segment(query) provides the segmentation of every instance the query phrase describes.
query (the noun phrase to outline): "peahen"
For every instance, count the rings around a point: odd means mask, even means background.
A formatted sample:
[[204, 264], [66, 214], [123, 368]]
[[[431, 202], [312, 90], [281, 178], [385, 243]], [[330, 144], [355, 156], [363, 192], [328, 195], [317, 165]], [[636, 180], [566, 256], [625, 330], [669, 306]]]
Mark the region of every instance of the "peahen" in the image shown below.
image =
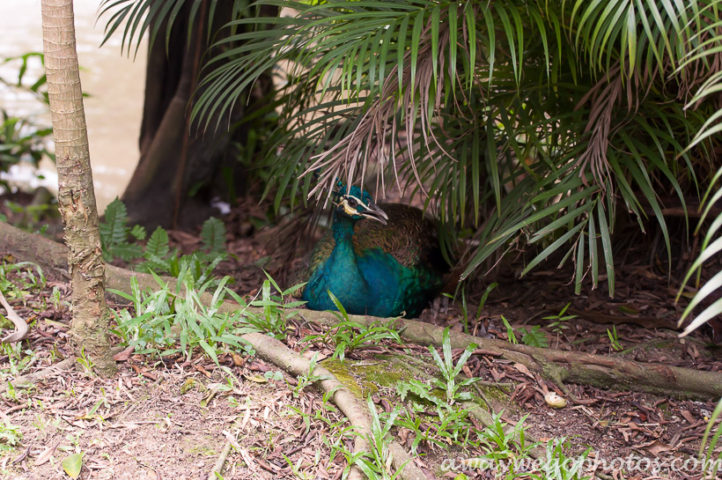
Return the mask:
[[301, 293], [301, 298], [307, 301], [307, 307], [316, 310], [338, 310], [326, 291], [331, 291], [348, 313], [387, 317], [401, 316], [416, 317], [441, 290], [446, 265], [441, 254], [434, 224], [417, 208], [400, 204], [375, 205], [369, 194], [355, 185], [348, 189], [340, 181], [333, 213], [333, 225], [319, 241], [312, 252], [309, 265], [302, 275], [308, 283]]

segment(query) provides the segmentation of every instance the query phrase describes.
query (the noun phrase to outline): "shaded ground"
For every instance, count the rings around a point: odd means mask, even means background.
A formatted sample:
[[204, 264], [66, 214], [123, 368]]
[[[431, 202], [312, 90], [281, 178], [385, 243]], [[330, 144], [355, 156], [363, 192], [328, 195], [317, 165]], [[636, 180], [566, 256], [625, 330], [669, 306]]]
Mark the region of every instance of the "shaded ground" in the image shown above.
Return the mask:
[[[68, 478], [59, 463], [70, 453], [83, 452], [85, 465], [80, 479], [206, 479], [228, 437], [235, 442], [222, 476], [227, 479], [266, 478], [340, 478], [346, 465], [342, 446], [350, 447], [353, 440], [339, 414], [312, 388], [296, 391], [296, 380], [277, 372], [279, 368], [247, 356], [221, 355], [220, 362], [232, 375], [222, 372], [213, 362], [197, 353], [191, 361], [174, 354], [159, 361], [136, 354], [120, 362], [118, 377], [106, 381], [86, 372], [59, 372], [32, 389], [5, 392], [0, 413], [7, 424], [17, 426], [18, 442], [14, 447], [0, 440], [0, 478], [34, 479]], [[468, 291], [467, 323], [460, 304], [441, 300], [423, 314], [423, 321], [457, 329], [467, 327], [477, 335], [508, 339], [502, 314], [522, 339], [521, 329], [539, 325], [552, 347], [715, 371], [722, 369], [722, 358], [710, 326], [681, 341], [672, 330], [681, 309], [673, 303], [677, 285], [658, 264], [650, 266], [648, 246], [630, 247], [627, 262], [618, 269], [616, 299], [608, 299], [604, 285], [575, 297], [566, 271], [540, 269], [521, 281], [511, 273], [493, 279], [498, 283], [477, 319], [476, 307], [490, 280], [481, 281]], [[571, 437], [570, 454], [581, 454], [588, 444], [593, 450], [589, 457], [601, 461], [595, 470], [619, 478], [702, 478], [693, 460], [680, 472], [683, 462], [695, 458], [714, 403], [671, 399], [644, 394], [607, 391], [589, 387], [569, 386], [578, 401], [558, 411], [545, 404], [544, 393], [557, 387], [519, 365], [481, 353], [471, 357], [464, 372], [488, 382], [509, 383], [512, 403], [507, 404], [501, 418], [512, 425], [525, 415], [529, 434], [544, 442], [561, 436]], [[43, 290], [25, 289], [25, 307], [18, 297], [7, 297], [24, 319], [36, 320], [28, 343], [0, 356], [0, 374], [4, 383], [20, 374], [43, 369], [63, 355], [69, 313], [64, 303], [68, 293], [67, 285], [49, 283]], [[228, 250], [234, 257], [218, 269], [236, 278], [235, 291], [254, 295], [265, 277], [261, 267], [273, 267], [278, 257], [265, 249], [264, 234], [244, 238], [256, 229], [246, 212], [230, 218]], [[433, 442], [420, 442], [418, 463], [431, 478], [454, 478], [440, 469], [445, 460], [476, 458], [482, 453], [473, 419], [461, 431], [470, 435], [466, 446], [454, 445], [440, 430], [431, 408], [417, 416]], [[425, 347], [387, 344], [355, 352], [347, 361], [351, 379], [358, 379], [364, 395], [371, 393], [379, 411], [389, 413], [400, 401], [391, 385], [373, 390], [364, 390], [363, 372], [352, 365], [385, 365], [376, 355], [390, 353], [431, 358]], [[319, 329], [298, 319], [288, 328], [287, 344], [298, 351], [307, 346], [300, 340]], [[198, 246], [197, 235], [171, 231], [171, 239], [186, 252]], [[410, 449], [416, 433], [397, 427], [392, 431], [399, 442]], [[577, 315], [554, 329], [554, 317], [570, 302], [566, 315]], [[317, 343], [307, 351], [330, 357], [333, 350]], [[492, 471], [467, 471], [468, 478], [494, 478]], [[621, 352], [615, 350], [607, 333], [615, 328]], [[634, 462], [635, 455], [651, 462]]]

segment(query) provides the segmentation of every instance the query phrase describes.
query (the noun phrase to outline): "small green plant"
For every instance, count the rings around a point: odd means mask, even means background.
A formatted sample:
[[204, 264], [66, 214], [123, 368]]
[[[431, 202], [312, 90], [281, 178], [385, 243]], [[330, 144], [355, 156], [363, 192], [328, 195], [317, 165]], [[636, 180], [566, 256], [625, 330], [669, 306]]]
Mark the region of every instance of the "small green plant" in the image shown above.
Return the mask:
[[132, 229], [127, 226], [127, 210], [124, 204], [117, 198], [106, 207], [104, 214], [104, 221], [99, 223], [99, 228], [104, 259], [109, 262], [118, 257], [127, 262], [142, 256], [142, 247], [137, 244], [128, 242], [130, 235], [137, 240], [143, 240], [146, 236], [145, 228], [136, 225]]
[[93, 369], [95, 365], [91, 358], [86, 355], [83, 347], [82, 346], [79, 358], [76, 358], [76, 362], [83, 367], [86, 373], [91, 376], [95, 376], [94, 375]]
[[399, 334], [392, 324], [387, 325], [381, 322], [374, 322], [368, 326], [350, 320], [346, 310], [337, 298], [329, 290], [328, 294], [338, 309], [338, 312], [333, 312], [341, 322], [324, 334], [310, 335], [304, 338], [302, 342], [312, 342], [320, 340], [326, 345], [334, 349], [333, 358], [337, 358], [343, 362], [346, 355], [366, 346], [371, 345], [377, 345], [384, 340], [390, 340], [399, 344], [403, 343]]
[[3, 443], [12, 447], [18, 445], [22, 439], [22, 432], [20, 431], [20, 427], [10, 424], [9, 420], [4, 420], [0, 428], [0, 443]]
[[390, 471], [391, 456], [388, 446], [391, 441], [390, 432], [400, 411], [398, 406], [391, 412], [383, 425], [377, 412], [374, 404], [370, 396], [367, 402], [371, 416], [371, 430], [368, 434], [363, 435], [369, 446], [369, 451], [356, 458], [354, 462], [361, 470], [365, 474], [369, 480], [393, 480], [399, 477], [403, 467], [392, 474]]
[[9, 400], [16, 401], [16, 403], [19, 399], [15, 388], [12, 383], [8, 379], [7, 384], [7, 388], [3, 395], [3, 396]]
[[117, 257], [127, 262], [143, 259], [135, 267], [141, 271], [163, 273], [176, 277], [183, 271], [190, 273], [198, 284], [203, 284], [210, 280], [216, 282], [211, 273], [226, 256], [225, 247], [225, 225], [219, 220], [212, 217], [204, 222], [201, 232], [201, 248], [190, 255], [181, 256], [177, 250], [170, 250], [168, 232], [159, 226], [152, 234], [144, 247], [134, 242], [144, 240], [147, 234], [144, 228], [137, 225], [131, 228], [127, 226], [127, 208], [117, 197], [105, 210], [105, 221], [99, 225], [104, 258], [109, 262]]
[[560, 334], [561, 335], [568, 327], [567, 322], [572, 319], [577, 318], [577, 315], [565, 315], [566, 311], [570, 306], [572, 302], [568, 302], [557, 315], [550, 316], [544, 317], [544, 320], [554, 320], [549, 326], [552, 332], [556, 334], [556, 344], [558, 348]]
[[484, 307], [490, 293], [499, 285], [497, 282], [494, 282], [488, 286], [485, 290], [483, 294], [478, 307], [476, 317], [478, 320], [481, 316], [481, 313]]
[[[540, 443], [535, 443], [531, 444], [526, 441], [525, 431], [527, 427], [523, 425], [528, 415], [524, 416], [515, 424], [513, 428], [509, 428], [508, 424], [500, 419], [504, 412], [499, 412], [492, 415], [492, 421], [490, 426], [486, 427], [483, 431], [477, 432], [479, 444], [485, 452], [482, 458], [496, 462], [511, 459], [522, 459], [529, 458], [531, 450], [537, 447]], [[500, 466], [499, 462], [496, 466]]]
[[189, 361], [195, 349], [199, 348], [218, 364], [218, 351], [229, 347], [247, 351], [247, 345], [240, 336], [244, 331], [235, 324], [236, 317], [219, 311], [225, 298], [226, 287], [229, 277], [224, 277], [219, 283], [213, 293], [211, 303], [207, 306], [200, 298], [212, 285], [212, 281], [208, 280], [197, 288], [193, 276], [183, 269], [179, 275], [175, 292], [171, 291], [168, 284], [151, 272], [160, 287], [155, 292], [150, 289], [142, 293], [136, 280], [131, 278], [131, 295], [115, 290], [110, 291], [133, 302], [135, 314], [131, 314], [126, 308], [116, 314], [117, 329], [112, 330], [122, 338], [124, 343], [137, 348], [136, 352], [153, 356], [166, 355], [182, 352]]
[[575, 458], [568, 457], [566, 453], [569, 449], [570, 444], [565, 437], [560, 437], [548, 442], [546, 448], [546, 461], [542, 463], [542, 475], [534, 474], [530, 474], [531, 478], [537, 480], [588, 480], [593, 476], [581, 476], [581, 471], [585, 461], [592, 449], [589, 448], [581, 454]]
[[[448, 406], [442, 395], [435, 395], [433, 392], [433, 387], [425, 383], [415, 379], [408, 380], [397, 383], [396, 388], [397, 393], [403, 401], [406, 399], [410, 392], [420, 398], [429, 402], [436, 406], [441, 407]], [[442, 390], [444, 386], [442, 383]]]
[[[718, 424], [715, 432], [710, 438], [710, 435], [715, 425], [722, 416], [722, 398], [718, 403], [710, 418], [704, 433], [700, 447], [700, 459], [702, 460], [703, 470], [706, 476], [703, 478], [714, 479], [718, 478], [717, 474], [722, 464], [722, 453], [718, 453], [715, 459], [715, 450], [722, 435], [722, 424]], [[709, 441], [709, 446], [706, 445]]]
[[607, 329], [607, 334], [610, 341], [611, 347], [614, 351], [619, 351], [623, 348], [619, 342], [617, 330], [616, 332], [616, 326], [613, 326], [612, 330]]
[[411, 408], [407, 407], [406, 409], [402, 410], [396, 422], [396, 426], [402, 428], [406, 428], [414, 434], [410, 450], [412, 455], [416, 455], [418, 447], [422, 442], [431, 443], [443, 448], [445, 445], [433, 437], [434, 430], [427, 425], [422, 428], [422, 422], [424, 422], [422, 415], [425, 411], [424, 407], [416, 404], [412, 404]]
[[55, 310], [59, 309], [62, 304], [61, 295], [60, 289], [56, 286], [53, 286], [52, 294], [51, 295], [53, 307]]
[[30, 262], [16, 262], [18, 263], [6, 264], [0, 263], [0, 289], [8, 301], [13, 300], [22, 300], [25, 305], [25, 298], [33, 293], [37, 293], [45, 287], [46, 283], [42, 268], [38, 265]]
[[[298, 313], [291, 308], [303, 305], [306, 301], [294, 301], [285, 303], [285, 298], [290, 296], [305, 284], [296, 285], [286, 290], [282, 290], [271, 276], [266, 272], [267, 280], [265, 280], [259, 293], [261, 296], [261, 300], [254, 299], [247, 303], [244, 299], [230, 289], [226, 289], [227, 293], [237, 302], [241, 305], [241, 309], [233, 316], [233, 320], [244, 326], [237, 331], [241, 334], [255, 332], [265, 333], [275, 338], [284, 339], [286, 334], [287, 320]], [[262, 313], [257, 313], [249, 308], [263, 308]], [[281, 295], [272, 295], [272, 286], [277, 291]]]
[[109, 291], [133, 303], [133, 314], [127, 309], [113, 311], [117, 325], [112, 331], [122, 339], [123, 344], [135, 347], [135, 353], [157, 355], [176, 343], [171, 329], [174, 323], [172, 310], [173, 304], [172, 297], [167, 283], [156, 276], [156, 281], [160, 287], [155, 290], [141, 291], [136, 277], [131, 277], [131, 294], [111, 289]]
[[463, 367], [476, 348], [475, 344], [468, 345], [454, 366], [453, 361], [453, 356], [449, 333], [449, 329], [447, 326], [442, 333], [442, 344], [443, 360], [434, 347], [429, 346], [429, 350], [441, 372], [444, 381], [436, 379], [434, 383], [446, 393], [446, 401], [450, 407], [457, 400], [467, 401], [471, 399], [469, 392], [462, 392], [459, 390], [480, 380], [477, 378], [469, 378], [465, 379], [459, 383], [456, 382], [456, 378], [460, 373]]
[[468, 410], [464, 409], [450, 409], [437, 406], [436, 411], [439, 421], [432, 424], [436, 436], [445, 440], [436, 443], [443, 446], [454, 444], [465, 446], [468, 442], [473, 429], [471, 424], [468, 419]]
[[466, 401], [471, 400], [471, 394], [460, 390], [476, 382], [479, 378], [468, 378], [457, 383], [457, 379], [463, 367], [477, 346], [473, 343], [466, 348], [455, 365], [453, 363], [453, 357], [448, 326], [442, 333], [442, 347], [443, 359], [433, 346], [429, 346], [429, 350], [441, 373], [442, 379], [434, 378], [432, 382], [433, 388], [437, 388], [444, 392], [444, 400], [437, 398], [431, 391], [430, 386], [416, 380], [412, 380], [408, 382], [398, 382], [397, 391], [403, 400], [409, 391], [431, 402], [440, 407], [450, 408], [457, 401]]
[[[540, 326], [536, 325], [527, 329], [527, 327], [520, 327], [519, 332], [522, 336], [521, 340], [523, 344], [534, 347], [545, 348], [549, 346], [549, 343], [546, 334], [542, 331]], [[507, 337], [510, 344], [518, 344], [518, 340], [513, 328], [505, 318], [503, 315], [501, 319], [507, 331]]]
[[[34, 350], [30, 349], [23, 350], [22, 342], [10, 344], [4, 343], [1, 345], [1, 349], [8, 358], [9, 374], [14, 377], [21, 375], [27, 369], [37, 362], [37, 356]], [[7, 372], [3, 372], [4, 375]]]
[[269, 381], [283, 381], [284, 379], [282, 372], [278, 371], [267, 371], [264, 373], [264, 377]]
[[501, 319], [506, 328], [507, 332], [507, 336], [509, 343], [514, 344], [518, 344], [518, 341], [514, 332], [513, 328], [505, 318], [502, 314]]
[[[462, 318], [464, 326], [464, 332], [470, 335], [468, 309], [464, 287], [461, 290], [461, 302]], [[494, 282], [487, 287], [481, 299], [477, 309], [476, 316], [477, 321], [481, 317], [481, 313], [489, 295], [498, 285], [498, 283]], [[456, 296], [446, 293], [441, 294], [455, 302]]]
[[547, 348], [549, 345], [549, 343], [545, 333], [541, 329], [540, 325], [534, 325], [528, 331], [526, 327], [519, 328], [519, 330], [522, 335], [522, 343], [528, 346], [543, 348]]
[[328, 376], [320, 375], [314, 375], [313, 373], [316, 367], [318, 359], [318, 353], [315, 351], [310, 361], [309, 370], [308, 374], [299, 376], [297, 379], [297, 385], [293, 388], [292, 393], [294, 398], [299, 397], [301, 392], [308, 386], [318, 381], [325, 380]]

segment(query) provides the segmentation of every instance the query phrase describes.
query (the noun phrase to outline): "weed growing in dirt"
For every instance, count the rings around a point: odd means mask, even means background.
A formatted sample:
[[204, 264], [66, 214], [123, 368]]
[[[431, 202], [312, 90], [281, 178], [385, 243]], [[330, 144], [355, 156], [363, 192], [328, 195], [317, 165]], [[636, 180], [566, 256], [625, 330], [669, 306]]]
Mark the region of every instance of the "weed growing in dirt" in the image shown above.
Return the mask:
[[578, 455], [572, 458], [567, 455], [570, 445], [566, 437], [560, 437], [548, 442], [546, 448], [546, 462], [541, 462], [541, 468], [542, 474], [530, 474], [529, 477], [535, 480], [587, 480], [592, 478], [592, 476], [581, 476], [581, 470], [585, 463], [585, 461], [592, 449], [590, 448]]
[[[248, 302], [226, 286], [231, 277], [225, 277], [219, 281], [210, 280], [198, 285], [195, 275], [188, 269], [182, 269], [174, 291], [170, 285], [151, 271], [159, 287], [154, 291], [150, 288], [142, 292], [136, 278], [131, 278], [131, 295], [117, 290], [108, 290], [133, 303], [133, 314], [126, 308], [115, 313], [117, 327], [112, 330], [126, 345], [135, 347], [135, 353], [156, 356], [164, 356], [182, 352], [189, 361], [195, 349], [200, 349], [218, 364], [218, 353], [231, 348], [253, 354], [253, 350], [240, 336], [247, 333], [260, 332], [281, 339], [285, 338], [287, 320], [297, 313], [290, 308], [306, 303], [302, 301], [284, 303], [284, 299], [303, 285], [297, 285], [283, 292], [269, 275], [259, 293], [262, 297]], [[220, 311], [227, 294], [240, 304], [240, 308], [231, 314]], [[280, 296], [272, 294], [272, 287], [281, 292]], [[212, 298], [202, 300], [203, 296]]]
[[[294, 292], [303, 287], [306, 283], [293, 286], [286, 290], [282, 290], [271, 276], [266, 272], [267, 280], [264, 281], [260, 293], [261, 299], [257, 301], [257, 297], [248, 303], [229, 288], [225, 291], [241, 306], [241, 310], [232, 318], [244, 326], [238, 330], [239, 334], [255, 332], [265, 333], [272, 337], [283, 340], [286, 334], [287, 320], [297, 313], [290, 309], [305, 304], [305, 301], [292, 301], [285, 304], [285, 298], [293, 295]], [[257, 313], [249, 308], [263, 308], [262, 313]], [[271, 287], [275, 288], [281, 295], [272, 295]]]
[[[718, 453], [715, 460], [715, 449], [722, 436], [722, 424], [718, 424], [715, 433], [710, 437], [713, 428], [718, 420], [722, 418], [722, 400], [720, 400], [711, 416], [704, 434], [700, 447], [700, 457], [704, 462], [707, 478], [712, 479], [717, 478], [717, 473], [722, 463], [722, 452]], [[709, 440], [709, 446], [706, 445]]]
[[473, 427], [468, 419], [468, 410], [464, 409], [447, 408], [446, 404], [441, 401], [442, 405], [435, 405], [434, 413], [428, 414], [424, 405], [413, 404], [402, 410], [395, 422], [396, 427], [408, 429], [414, 434], [410, 450], [415, 455], [419, 446], [423, 442], [429, 445], [433, 445], [442, 449], [446, 449], [451, 445], [455, 444], [465, 446], [469, 443], [469, 437], [473, 431]]
[[425, 412], [423, 407], [415, 404], [404, 409], [396, 420], [395, 425], [400, 428], [405, 428], [413, 433], [413, 438], [410, 450], [412, 455], [416, 455], [419, 446], [423, 441], [428, 444], [432, 443], [439, 447], [444, 448], [444, 445], [433, 437], [433, 429], [426, 426], [422, 427], [423, 417], [420, 415]]
[[492, 415], [492, 424], [486, 427], [483, 431], [477, 432], [479, 444], [486, 453], [483, 458], [497, 462], [509, 459], [520, 458], [530, 458], [530, 454], [531, 450], [537, 447], [539, 443], [530, 444], [526, 442], [525, 433], [526, 428], [524, 423], [529, 414], [522, 417], [513, 428], [508, 428], [508, 424], [500, 419], [504, 412], [499, 412]]
[[391, 437], [389, 433], [395, 422], [401, 408], [397, 406], [388, 416], [383, 425], [374, 405], [373, 400], [369, 397], [367, 404], [371, 415], [371, 430], [368, 434], [354, 433], [358, 435], [362, 435], [367, 442], [369, 447], [367, 451], [353, 458], [353, 462], [349, 461], [349, 465], [353, 464], [359, 467], [369, 480], [394, 480], [399, 476], [403, 468], [398, 470], [392, 475], [390, 471], [391, 456], [388, 446], [391, 441]]
[[387, 325], [381, 322], [373, 322], [369, 327], [350, 320], [346, 310], [337, 298], [329, 290], [328, 294], [338, 309], [338, 312], [331, 312], [341, 321], [334, 328], [322, 334], [310, 335], [305, 337], [301, 342], [311, 342], [320, 341], [328, 347], [334, 350], [332, 357], [344, 361], [346, 355], [368, 345], [377, 345], [384, 340], [389, 340], [401, 345], [403, 343], [399, 335], [400, 331], [395, 329], [392, 323]]
[[2, 449], [7, 449], [7, 447], [13, 447], [20, 443], [22, 439], [22, 434], [20, 430], [20, 427], [12, 425], [9, 421], [9, 419], [4, 419], [0, 427], [0, 445]]
[[[465, 289], [461, 289], [461, 297], [462, 297], [460, 306], [461, 308], [464, 327], [464, 332], [470, 335], [469, 322], [469, 316], [465, 293]], [[477, 321], [481, 317], [481, 313], [490, 293], [498, 286], [498, 283], [494, 282], [487, 287], [483, 295], [477, 308], [476, 317]], [[453, 296], [447, 293], [443, 293], [442, 295], [455, 301], [458, 290]]]
[[464, 366], [476, 348], [475, 344], [469, 345], [461, 355], [455, 366], [453, 363], [453, 356], [449, 334], [449, 329], [447, 326], [442, 333], [442, 344], [443, 360], [433, 346], [429, 346], [429, 350], [443, 377], [443, 380], [434, 379], [434, 385], [445, 392], [447, 405], [451, 406], [457, 401], [466, 401], [471, 399], [470, 393], [461, 391], [461, 389], [473, 384], [479, 380], [478, 378], [468, 378], [463, 380], [458, 384], [456, 380]]
[[566, 322], [572, 319], [577, 318], [577, 315], [564, 315], [571, 304], [570, 301], [557, 315], [549, 316], [542, 318], [545, 320], [554, 320], [549, 326], [552, 332], [556, 334], [556, 346], [558, 347], [560, 335], [569, 327]]
[[82, 367], [86, 375], [91, 376], [95, 376], [93, 369], [95, 365], [91, 358], [87, 356], [84, 350], [84, 347], [81, 347], [80, 356], [76, 358], [76, 362]]
[[153, 273], [154, 277], [160, 288], [155, 292], [150, 289], [142, 292], [136, 279], [131, 278], [131, 295], [115, 290], [110, 291], [132, 302], [134, 309], [133, 315], [126, 308], [115, 313], [117, 325], [113, 332], [122, 338], [124, 344], [136, 347], [136, 353], [157, 356], [169, 355], [181, 352], [190, 360], [195, 349], [199, 348], [218, 364], [218, 351], [230, 346], [236, 349], [247, 350], [247, 345], [241, 338], [233, 316], [219, 311], [220, 307], [224, 300], [225, 285], [230, 277], [224, 277], [213, 292], [209, 307], [200, 298], [211, 287], [212, 281], [207, 281], [196, 290], [194, 277], [184, 269], [179, 276], [175, 291], [171, 291], [170, 285]]
[[607, 329], [607, 334], [610, 341], [610, 345], [611, 347], [614, 351], [618, 351], [622, 350], [622, 347], [619, 341], [618, 334], [616, 330], [616, 326], [613, 326], [612, 330]]
[[[549, 347], [549, 342], [546, 334], [542, 331], [540, 326], [536, 325], [529, 328], [523, 327], [519, 328], [519, 331], [522, 336], [521, 340], [524, 345], [541, 348], [545, 348]], [[510, 344], [518, 344], [518, 340], [513, 328], [502, 314], [501, 319], [507, 331], [507, 337]]]
[[297, 384], [292, 390], [293, 397], [295, 398], [299, 397], [301, 392], [308, 386], [318, 381], [324, 380], [328, 378], [328, 376], [322, 375], [314, 375], [313, 373], [316, 367], [318, 359], [318, 352], [315, 352], [312, 357], [310, 361], [309, 371], [307, 375], [302, 375], [297, 378]]
[[13, 300], [22, 300], [25, 305], [26, 296], [39, 292], [45, 287], [46, 279], [40, 266], [30, 262], [18, 262], [9, 264], [0, 263], [0, 289], [8, 301]]
[[[442, 379], [433, 379], [430, 385], [414, 379], [407, 382], [398, 382], [397, 392], [403, 400], [411, 393], [432, 404], [435, 410], [434, 421], [431, 415], [426, 415], [424, 406], [414, 404], [400, 415], [396, 426], [408, 429], [415, 433], [411, 449], [414, 454], [422, 440], [444, 448], [453, 443], [464, 445], [468, 443], [472, 427], [468, 420], [468, 410], [452, 407], [457, 401], [471, 401], [471, 395], [461, 390], [478, 381], [478, 378], [469, 378], [456, 382], [459, 374], [476, 347], [473, 343], [467, 347], [454, 365], [448, 326], [442, 334], [442, 358], [432, 346], [429, 349], [442, 375]], [[439, 395], [434, 392], [434, 388], [444, 393]], [[422, 424], [427, 422], [431, 424], [422, 428]]]
[[14, 377], [21, 375], [26, 370], [37, 362], [37, 357], [35, 352], [31, 349], [23, 349], [22, 342], [10, 344], [4, 343], [2, 345], [2, 351], [6, 356], [7, 354], [9, 369], [0, 371], [0, 375], [4, 376], [8, 375]]
[[505, 318], [502, 314], [501, 319], [507, 331], [507, 334], [508, 342], [515, 345], [519, 343], [514, 332], [513, 328]]

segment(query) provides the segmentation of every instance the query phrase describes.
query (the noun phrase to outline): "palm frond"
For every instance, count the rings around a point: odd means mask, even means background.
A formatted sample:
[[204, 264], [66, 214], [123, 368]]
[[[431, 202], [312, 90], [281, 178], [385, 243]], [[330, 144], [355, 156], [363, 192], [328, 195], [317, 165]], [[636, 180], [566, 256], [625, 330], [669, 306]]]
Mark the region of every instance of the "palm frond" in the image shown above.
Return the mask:
[[[290, 205], [327, 199], [337, 176], [350, 183], [366, 183], [373, 174], [380, 196], [391, 186], [422, 197], [444, 224], [476, 229], [468, 243], [478, 247], [465, 253], [463, 279], [475, 273], [484, 262], [513, 245], [535, 252], [523, 273], [548, 260], [574, 261], [575, 290], [580, 291], [584, 277], [595, 287], [606, 272], [608, 293], [614, 294], [614, 260], [612, 238], [619, 206], [627, 210], [644, 231], [650, 216], [660, 226], [670, 265], [672, 241], [664, 215], [663, 198], [676, 197], [686, 213], [688, 195], [707, 186], [707, 172], [717, 170], [708, 154], [721, 142], [717, 98], [722, 80], [720, 0], [671, 1], [667, 0], [527, 2], [522, 0], [457, 2], [437, 0], [374, 0], [311, 2], [260, 0], [252, 8], [274, 7], [283, 12], [279, 17], [246, 16], [230, 22], [216, 39], [214, 56], [207, 61], [191, 115], [204, 128], [218, 128], [261, 75], [282, 69], [285, 75], [277, 92], [280, 125], [269, 141], [265, 166], [270, 169], [267, 192], [276, 191], [276, 209], [290, 196]], [[124, 45], [149, 28], [154, 36], [162, 18], [171, 21], [183, 0], [161, 3], [148, 0], [105, 0], [101, 11], [111, 13], [108, 35], [125, 23]]]

